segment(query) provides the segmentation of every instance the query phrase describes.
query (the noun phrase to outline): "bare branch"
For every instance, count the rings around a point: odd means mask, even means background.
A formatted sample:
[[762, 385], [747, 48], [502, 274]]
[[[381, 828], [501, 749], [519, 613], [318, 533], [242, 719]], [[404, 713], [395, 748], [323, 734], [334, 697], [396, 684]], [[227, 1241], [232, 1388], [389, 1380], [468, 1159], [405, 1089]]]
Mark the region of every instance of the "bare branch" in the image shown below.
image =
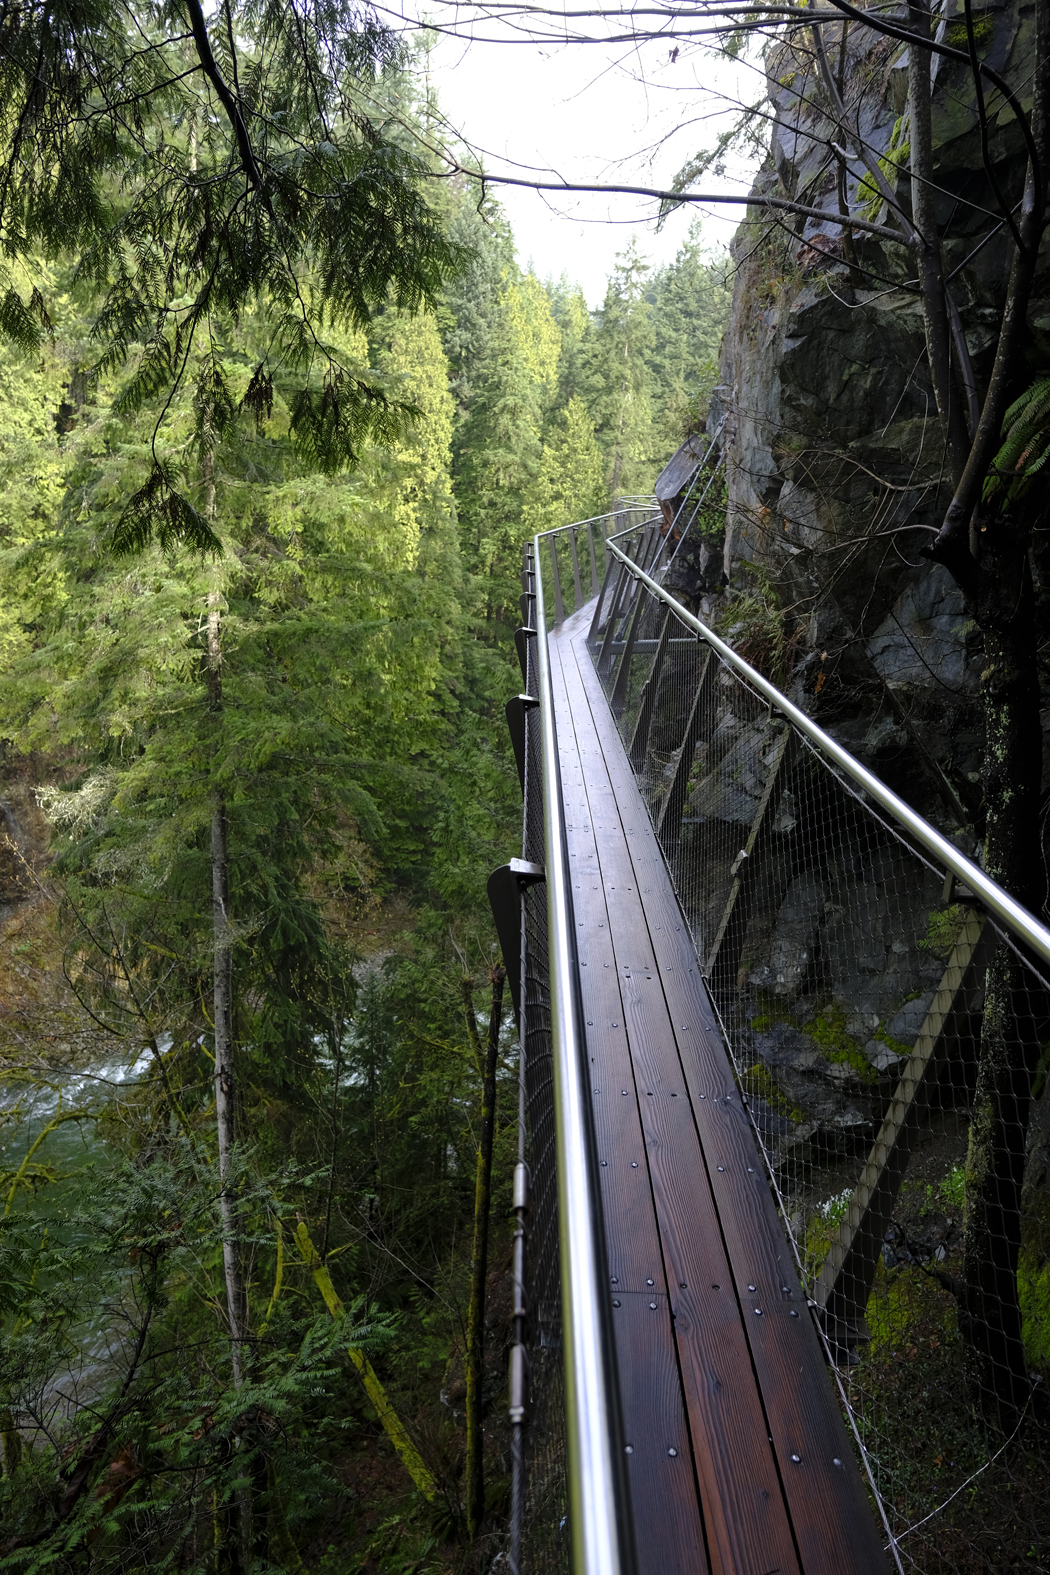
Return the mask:
[[723, 205], [736, 205], [783, 211], [816, 219], [824, 223], [841, 226], [845, 224], [898, 245], [909, 246], [909, 241], [899, 231], [854, 217], [843, 218], [837, 213], [799, 203], [789, 199], [745, 194], [682, 193], [654, 188], [603, 183], [543, 182], [481, 172], [455, 163], [441, 179], [459, 174], [480, 182], [484, 186], [494, 184], [509, 185], [542, 191], [566, 193], [598, 193], [635, 195], [656, 198], [670, 207], [687, 203], [707, 203]]

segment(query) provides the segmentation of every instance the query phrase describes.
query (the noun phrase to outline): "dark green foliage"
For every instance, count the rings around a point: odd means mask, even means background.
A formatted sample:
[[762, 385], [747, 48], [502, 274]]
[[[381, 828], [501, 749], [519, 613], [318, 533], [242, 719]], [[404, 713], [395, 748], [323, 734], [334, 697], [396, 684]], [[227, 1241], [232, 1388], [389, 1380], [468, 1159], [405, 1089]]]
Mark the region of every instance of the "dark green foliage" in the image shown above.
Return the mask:
[[1004, 492], [1007, 503], [1019, 500], [1030, 492], [1033, 480], [1043, 469], [1050, 455], [1050, 377], [1043, 376], [1036, 379], [1015, 402], [1008, 407], [1003, 422], [1003, 442], [983, 487], [986, 501]]
[[[250, 1354], [248, 1379], [238, 1392], [226, 1380], [226, 1337], [212, 1307], [219, 1287], [219, 1243], [213, 1204], [214, 1178], [200, 1149], [156, 1133], [149, 1153], [133, 1162], [110, 1153], [103, 1173], [82, 1175], [76, 1205], [63, 1219], [26, 1213], [3, 1224], [3, 1252], [22, 1280], [0, 1342], [0, 1386], [23, 1431], [18, 1468], [0, 1477], [0, 1512], [7, 1568], [33, 1573], [88, 1555], [95, 1568], [208, 1568], [217, 1554], [236, 1564], [239, 1543], [271, 1566], [284, 1565], [338, 1491], [331, 1464], [340, 1426], [333, 1412], [337, 1392], [346, 1383], [347, 1345], [379, 1351], [391, 1340], [391, 1320], [367, 1312], [358, 1298], [338, 1325], [308, 1299], [279, 1298]], [[294, 1173], [255, 1183], [244, 1198], [250, 1221], [271, 1242], [281, 1194], [304, 1192]]]
[[[313, 10], [300, 36], [277, 5], [230, 13], [207, 24], [191, 2], [183, 19], [150, 13], [134, 44], [128, 14], [96, 9], [67, 57], [47, 56], [41, 103], [26, 111], [25, 148], [53, 152], [52, 172], [0, 186], [0, 206], [23, 200], [39, 294], [9, 302], [4, 331], [35, 360], [0, 349], [0, 735], [35, 757], [53, 837], [49, 875], [66, 972], [99, 1057], [140, 1063], [135, 1082], [70, 1109], [98, 1168], [78, 1173], [35, 1155], [3, 1230], [0, 1433], [12, 1439], [0, 1513], [13, 1570], [90, 1562], [104, 1574], [151, 1566], [214, 1571], [460, 1565], [463, 1347], [481, 1087], [463, 1016], [462, 975], [475, 979], [482, 1032], [495, 946], [484, 881], [518, 847], [521, 802], [502, 707], [521, 682], [504, 626], [516, 612], [518, 553], [525, 534], [605, 505], [593, 416], [604, 398], [595, 324], [570, 286], [551, 292], [518, 270], [501, 216], [443, 185], [441, 219], [421, 207], [409, 142], [385, 144], [356, 96], [364, 82], [410, 126], [413, 95], [388, 37], [363, 15]], [[216, 1201], [211, 817], [220, 801], [227, 835], [238, 1143], [233, 1170], [250, 1331], [245, 1387], [233, 1388]], [[516, 1147], [513, 1032], [506, 1020], [500, 1042], [489, 1295], [506, 1272], [508, 1199]], [[437, 1508], [424, 1507], [378, 1424], [345, 1348], [361, 1340], [441, 1490]], [[482, 1379], [490, 1537], [502, 1497], [502, 1350], [493, 1334]], [[355, 1327], [333, 1327], [290, 1234], [302, 1212]], [[60, 126], [53, 98], [94, 60], [99, 85], [76, 126]], [[14, 1175], [41, 1126], [19, 1116], [4, 1125], [5, 1167]], [[207, 637], [213, 613], [221, 630], [221, 707], [210, 703]], [[0, 67], [0, 91], [25, 108], [27, 53]], [[87, 1375], [68, 1414], [45, 1408], [74, 1371]], [[146, 96], [117, 114], [113, 87]], [[79, 168], [92, 135], [96, 165]]]
[[663, 458], [653, 430], [653, 380], [650, 362], [653, 349], [652, 309], [645, 297], [649, 265], [634, 242], [627, 252], [618, 254], [590, 348], [588, 401], [594, 418], [596, 434], [606, 456], [608, 490], [611, 497], [649, 492]]
[[[78, 257], [77, 281], [99, 300], [92, 331], [95, 370], [102, 375], [137, 359], [119, 408], [152, 408], [160, 425], [195, 358], [213, 356], [214, 322], [265, 305], [269, 327], [256, 371], [256, 390], [279, 369], [295, 383], [288, 396], [292, 435], [301, 454], [324, 472], [355, 464], [364, 439], [388, 440], [397, 415], [383, 390], [354, 371], [327, 330], [365, 327], [374, 309], [388, 300], [409, 311], [432, 303], [465, 254], [446, 235], [418, 190], [423, 167], [408, 151], [386, 140], [366, 115], [358, 93], [401, 59], [396, 39], [368, 11], [337, 4], [297, 12], [275, 3], [228, 6], [207, 24], [197, 0], [172, 8], [97, 3], [20, 13], [6, 24], [0, 56], [0, 115], [14, 130], [0, 186], [0, 222], [9, 252]], [[152, 537], [213, 551], [213, 543], [160, 461], [134, 495], [118, 544], [132, 551]], [[0, 301], [0, 327], [22, 347], [37, 345], [49, 322], [37, 291], [27, 305], [11, 290]]]
[[157, 462], [144, 485], [132, 494], [112, 532], [111, 549], [118, 557], [138, 554], [156, 540], [162, 552], [170, 553], [178, 546], [185, 546], [199, 553], [221, 554], [222, 543], [204, 518], [179, 491], [169, 466]]
[[725, 263], [713, 258], [703, 247], [700, 226], [695, 223], [673, 264], [656, 271], [645, 294], [652, 308], [654, 330], [651, 363], [655, 384], [654, 401], [659, 434], [668, 452], [691, 431], [701, 430], [706, 422], [708, 400], [718, 378], [718, 354], [731, 303], [731, 287]]

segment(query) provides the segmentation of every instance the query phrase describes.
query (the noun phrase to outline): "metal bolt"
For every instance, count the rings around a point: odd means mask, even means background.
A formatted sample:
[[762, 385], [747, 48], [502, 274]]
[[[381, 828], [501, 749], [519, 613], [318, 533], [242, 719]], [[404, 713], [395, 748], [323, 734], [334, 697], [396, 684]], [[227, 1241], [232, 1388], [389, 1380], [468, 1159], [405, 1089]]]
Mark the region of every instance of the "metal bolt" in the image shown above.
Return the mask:
[[657, 1310], [658, 1305], [656, 1301], [651, 1301], [649, 1305], [651, 1310]]
[[627, 1089], [624, 1089], [620, 1091], [622, 1095], [625, 1096], [629, 1093]]
[[646, 1285], [652, 1286], [655, 1284], [654, 1279], [650, 1278], [647, 1278]]
[[678, 1451], [672, 1447], [668, 1449], [668, 1456], [672, 1458], [676, 1458]]
[[607, 1168], [608, 1164], [608, 1161], [603, 1161], [599, 1162], [603, 1168]]
[[838, 1468], [842, 1468], [843, 1464], [842, 1460], [838, 1457], [833, 1457], [833, 1465]]
[[719, 1172], [720, 1173], [724, 1173], [725, 1166], [719, 1165], [717, 1168]]
[[634, 1451], [632, 1444], [626, 1444], [625, 1447], [625, 1454], [632, 1455]]
[[749, 1284], [748, 1287], [749, 1292], [754, 1293], [757, 1288], [754, 1284]]
[[762, 1316], [762, 1309], [757, 1307], [754, 1309], [755, 1315]]
[[620, 1300], [614, 1298], [613, 1303], [614, 1308], [620, 1308], [621, 1304]]
[[618, 1277], [613, 1276], [615, 1277], [611, 1277], [611, 1284], [618, 1284], [619, 1282]]
[[638, 1163], [639, 1162], [631, 1162], [631, 1168], [639, 1168]]
[[792, 1309], [790, 1312], [790, 1316], [793, 1318], [798, 1318], [799, 1314], [798, 1314], [797, 1310]]
[[679, 1288], [683, 1290], [687, 1288], [687, 1282], [679, 1282]]
[[793, 1463], [800, 1463], [800, 1456], [794, 1453], [790, 1456]]

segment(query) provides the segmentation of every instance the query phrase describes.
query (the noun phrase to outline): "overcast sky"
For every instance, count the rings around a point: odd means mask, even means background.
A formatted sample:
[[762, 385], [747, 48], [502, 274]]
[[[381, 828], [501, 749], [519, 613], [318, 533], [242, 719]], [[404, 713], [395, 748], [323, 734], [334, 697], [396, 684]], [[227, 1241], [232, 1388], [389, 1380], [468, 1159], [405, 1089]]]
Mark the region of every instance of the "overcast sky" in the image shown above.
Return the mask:
[[[712, 145], [726, 118], [724, 94], [754, 102], [761, 84], [753, 68], [682, 48], [676, 61], [670, 58], [675, 41], [654, 38], [636, 46], [567, 44], [543, 47], [513, 42], [510, 32], [491, 20], [473, 22], [474, 34], [504, 35], [500, 42], [467, 41], [440, 35], [431, 57], [432, 75], [444, 114], [494, 173], [664, 187], [696, 152]], [[522, 265], [532, 261], [540, 278], [565, 273], [581, 285], [590, 306], [600, 306], [615, 254], [637, 236], [642, 251], [655, 265], [672, 259], [699, 213], [705, 240], [713, 250], [727, 245], [743, 211], [728, 207], [704, 212], [689, 204], [671, 215], [660, 232], [644, 219], [655, 203], [627, 196], [543, 194], [502, 186], [495, 190], [512, 224]], [[722, 179], [705, 176], [704, 190], [748, 190], [753, 166], [734, 157]], [[439, 4], [421, 12], [439, 23], [465, 25], [470, 9]], [[410, 19], [412, 0], [403, 0], [403, 14]]]

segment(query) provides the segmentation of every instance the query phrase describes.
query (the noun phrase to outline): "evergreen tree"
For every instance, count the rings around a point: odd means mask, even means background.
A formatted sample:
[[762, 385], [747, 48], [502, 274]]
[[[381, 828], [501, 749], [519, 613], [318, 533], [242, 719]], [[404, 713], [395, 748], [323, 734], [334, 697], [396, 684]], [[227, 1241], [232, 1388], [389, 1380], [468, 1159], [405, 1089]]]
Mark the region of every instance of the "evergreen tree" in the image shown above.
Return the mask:
[[581, 289], [569, 281], [564, 272], [557, 284], [547, 283], [547, 292], [551, 300], [552, 312], [560, 330], [561, 342], [558, 375], [559, 383], [558, 406], [563, 409], [573, 397], [585, 398], [588, 384], [587, 363], [589, 343], [595, 329]]
[[[138, 346], [137, 371], [122, 392], [123, 410], [150, 408], [162, 424], [196, 358], [209, 355], [213, 322], [267, 302], [269, 327], [244, 396], [253, 408], [264, 409], [275, 374], [296, 382], [288, 407], [289, 432], [302, 454], [328, 471], [352, 462], [366, 437], [392, 435], [392, 412], [382, 390], [342, 358], [328, 328], [362, 328], [390, 292], [403, 308], [432, 302], [460, 258], [418, 193], [419, 163], [369, 122], [366, 94], [379, 72], [401, 59], [395, 38], [371, 17], [340, 6], [299, 14], [279, 5], [227, 7], [208, 24], [198, 0], [167, 8], [144, 3], [132, 14], [114, 0], [95, 0], [86, 13], [28, 12], [6, 37], [0, 57], [0, 112], [12, 138], [0, 206], [9, 255], [77, 255], [79, 276], [101, 296], [92, 330], [98, 369], [114, 369]], [[216, 538], [173, 472], [157, 460], [124, 507], [116, 537], [129, 547], [184, 539], [213, 549]], [[35, 284], [28, 301], [9, 286], [0, 309], [0, 327], [24, 348], [38, 346], [50, 323], [44, 293]]]
[[[488, 359], [490, 342], [500, 320], [503, 285], [515, 268], [513, 240], [498, 204], [488, 197], [479, 210], [472, 193], [452, 191], [459, 199], [447, 223], [451, 241], [469, 253], [469, 262], [444, 288], [441, 310], [442, 338], [450, 366], [451, 385], [456, 403], [458, 426], [462, 425], [471, 409], [480, 376]], [[458, 468], [459, 446], [457, 438], [454, 452]]]
[[500, 296], [498, 317], [477, 364], [474, 396], [460, 432], [456, 485], [465, 563], [474, 574], [487, 582], [485, 613], [489, 622], [515, 607], [522, 541], [532, 530], [524, 514], [527, 493], [540, 467], [543, 396], [550, 382], [537, 380], [535, 369], [551, 364], [539, 357], [532, 336], [524, 332], [520, 295], [506, 287]]
[[525, 496], [525, 514], [532, 531], [554, 530], [569, 521], [594, 517], [605, 508], [603, 459], [595, 437], [593, 424], [582, 400], [573, 397], [551, 422], [542, 450], [538, 471]]
[[707, 404], [718, 377], [717, 355], [731, 305], [731, 291], [724, 262], [704, 251], [700, 223], [695, 220], [673, 263], [655, 271], [645, 295], [652, 309], [653, 343], [650, 357], [656, 430], [666, 450], [671, 450], [690, 432], [701, 429], [706, 418]]
[[589, 403], [598, 440], [605, 456], [608, 493], [613, 497], [650, 491], [658, 465], [658, 447], [653, 430], [652, 379], [649, 363], [653, 341], [652, 310], [644, 295], [649, 266], [633, 241], [627, 251], [618, 254], [591, 346]]
[[561, 348], [561, 334], [552, 310], [552, 303], [546, 289], [530, 270], [518, 280], [511, 280], [506, 286], [506, 307], [512, 331], [519, 343], [521, 356], [541, 411], [544, 416], [553, 408], [558, 395]]

